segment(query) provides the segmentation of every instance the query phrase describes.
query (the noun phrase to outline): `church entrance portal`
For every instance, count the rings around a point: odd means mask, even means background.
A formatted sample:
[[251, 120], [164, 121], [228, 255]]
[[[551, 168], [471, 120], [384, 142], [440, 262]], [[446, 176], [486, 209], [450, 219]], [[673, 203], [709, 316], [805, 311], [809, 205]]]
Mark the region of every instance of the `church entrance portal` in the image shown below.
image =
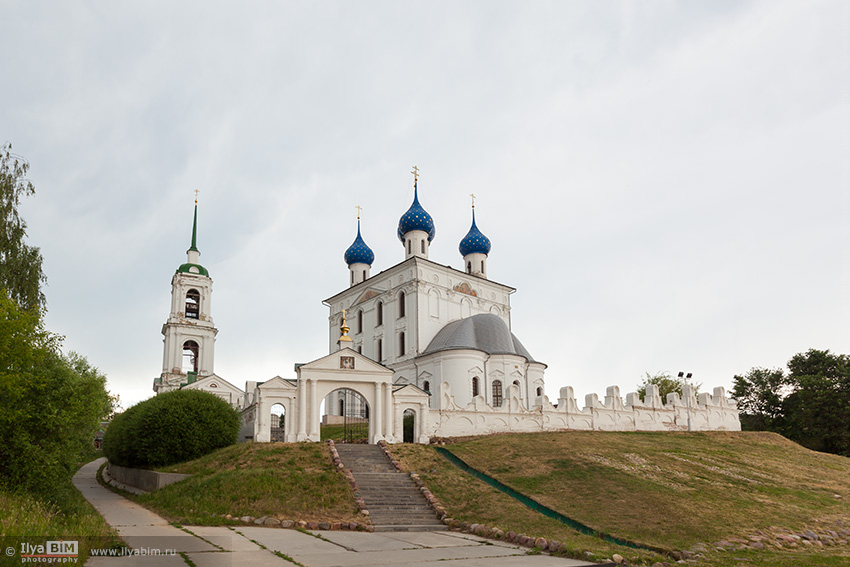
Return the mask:
[[331, 439], [339, 443], [367, 443], [369, 438], [370, 411], [366, 400], [363, 396], [354, 390], [347, 388], [343, 388], [333, 391], [326, 399], [325, 414], [322, 419], [321, 434], [321, 440]]
[[270, 422], [270, 442], [285, 442], [285, 409], [283, 405], [279, 404], [274, 404], [271, 409]]

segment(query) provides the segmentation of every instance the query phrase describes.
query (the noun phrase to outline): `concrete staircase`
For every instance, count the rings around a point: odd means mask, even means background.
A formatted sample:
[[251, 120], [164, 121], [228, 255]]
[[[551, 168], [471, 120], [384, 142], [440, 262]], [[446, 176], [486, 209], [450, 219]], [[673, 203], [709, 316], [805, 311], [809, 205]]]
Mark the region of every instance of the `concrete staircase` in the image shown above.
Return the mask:
[[344, 466], [351, 470], [367, 508], [376, 531], [435, 531], [448, 529], [436, 517], [435, 513], [408, 475], [398, 472], [389, 461], [379, 445], [353, 444], [337, 444], [336, 449]]

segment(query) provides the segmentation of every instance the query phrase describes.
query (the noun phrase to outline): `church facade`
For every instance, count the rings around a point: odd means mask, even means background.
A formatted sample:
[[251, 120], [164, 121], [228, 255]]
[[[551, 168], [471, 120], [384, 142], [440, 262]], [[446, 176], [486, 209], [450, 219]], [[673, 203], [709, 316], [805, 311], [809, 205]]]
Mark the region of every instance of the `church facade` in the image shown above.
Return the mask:
[[545, 394], [545, 364], [535, 359], [511, 330], [510, 295], [517, 290], [487, 278], [487, 263], [492, 243], [477, 227], [473, 201], [471, 228], [458, 245], [465, 270], [457, 270], [428, 259], [430, 245], [436, 234], [435, 223], [418, 200], [418, 171], [414, 170], [413, 204], [400, 218], [396, 233], [404, 252], [404, 260], [372, 277], [373, 253], [361, 236], [359, 215], [356, 238], [343, 256], [349, 269], [349, 287], [324, 301], [329, 310], [329, 355], [296, 367], [294, 378], [275, 377], [265, 382], [247, 381], [244, 391], [213, 373], [213, 352], [216, 334], [210, 313], [212, 279], [199, 262], [196, 201], [192, 240], [186, 259], [173, 276], [171, 313], [163, 326], [164, 346], [163, 371], [153, 382], [156, 393], [182, 388], [201, 389], [214, 393], [241, 410], [243, 417], [242, 440], [269, 441], [320, 441], [324, 426], [361, 427], [368, 442], [428, 442], [431, 438], [518, 431], [581, 429], [614, 430], [740, 430], [735, 402], [727, 399], [722, 387], [697, 397], [686, 387], [682, 397], [672, 393], [664, 403], [652, 385], [643, 400], [633, 393], [623, 400], [616, 386], [609, 387], [602, 403], [594, 393], [587, 396], [580, 410], [570, 387], [561, 388], [556, 405]]

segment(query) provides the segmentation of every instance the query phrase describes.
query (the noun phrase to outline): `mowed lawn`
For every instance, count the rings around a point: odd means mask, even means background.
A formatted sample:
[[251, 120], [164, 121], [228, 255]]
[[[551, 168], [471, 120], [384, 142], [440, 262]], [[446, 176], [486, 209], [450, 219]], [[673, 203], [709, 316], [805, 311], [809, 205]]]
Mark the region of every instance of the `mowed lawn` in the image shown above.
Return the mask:
[[[474, 438], [450, 444], [447, 448], [470, 465], [546, 505], [601, 532], [669, 550], [688, 549], [698, 543], [710, 544], [731, 537], [744, 537], [761, 528], [782, 527], [794, 530], [842, 525], [850, 528], [850, 459], [807, 450], [775, 434], [743, 432], [670, 433], [558, 432], [554, 433], [508, 434]], [[480, 481], [460, 476], [430, 447], [394, 446], [393, 450], [408, 469], [417, 471], [453, 514], [466, 521], [568, 541], [575, 550], [583, 549], [610, 556], [610, 544], [598, 545], [543, 518], [518, 510], [504, 495]], [[748, 565], [850, 565], [850, 548], [843, 546], [807, 551], [805, 557], [791, 551], [735, 552]], [[727, 559], [713, 557], [711, 564], [737, 565], [731, 554]], [[620, 555], [635, 556], [636, 552], [619, 550]]]
[[352, 490], [342, 475], [333, 468], [327, 444], [321, 443], [285, 444], [281, 443], [242, 443], [219, 450], [195, 460], [161, 469], [165, 472], [175, 472], [195, 475], [190, 478], [152, 493], [132, 498], [138, 502], [154, 510], [170, 520], [185, 524], [202, 525], [214, 525], [231, 523], [220, 516], [230, 514], [235, 518], [243, 516], [272, 516], [282, 519], [313, 521], [364, 521], [355, 503]]

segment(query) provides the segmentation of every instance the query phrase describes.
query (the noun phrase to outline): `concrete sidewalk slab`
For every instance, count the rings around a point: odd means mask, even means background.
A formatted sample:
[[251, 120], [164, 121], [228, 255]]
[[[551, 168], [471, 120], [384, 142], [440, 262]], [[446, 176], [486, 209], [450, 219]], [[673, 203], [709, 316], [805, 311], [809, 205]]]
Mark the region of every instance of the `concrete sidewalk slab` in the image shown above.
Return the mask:
[[[293, 567], [293, 564], [265, 550], [255, 547], [253, 551], [226, 552], [208, 553], [186, 553], [187, 557], [198, 567], [234, 567], [248, 565], [252, 567]], [[184, 563], [182, 567], [188, 567]]]
[[244, 536], [239, 534], [234, 530], [227, 527], [190, 526], [186, 528], [196, 535], [206, 540], [225, 551], [255, 551], [261, 548]]
[[[311, 535], [296, 530], [255, 527], [235, 527], [234, 529], [250, 540], [254, 540], [271, 551], [279, 551], [291, 557], [307, 557], [319, 555], [329, 555], [350, 553], [344, 547], [324, 541]], [[310, 563], [305, 563], [311, 567]]]
[[383, 551], [398, 551], [406, 549], [426, 547], [389, 536], [390, 532], [370, 533], [365, 533], [334, 531], [322, 531], [317, 533], [321, 537], [351, 551], [358, 552]]
[[349, 552], [341, 554], [335, 554], [304, 556], [297, 554], [291, 554], [295, 559], [312, 567], [373, 566], [390, 565], [394, 566], [402, 563], [417, 564], [423, 564], [441, 561], [452, 561], [451, 565], [463, 565], [461, 560], [489, 558], [503, 556], [519, 558], [527, 557], [524, 552], [493, 546], [476, 546], [478, 547], [425, 548], [384, 551]]

